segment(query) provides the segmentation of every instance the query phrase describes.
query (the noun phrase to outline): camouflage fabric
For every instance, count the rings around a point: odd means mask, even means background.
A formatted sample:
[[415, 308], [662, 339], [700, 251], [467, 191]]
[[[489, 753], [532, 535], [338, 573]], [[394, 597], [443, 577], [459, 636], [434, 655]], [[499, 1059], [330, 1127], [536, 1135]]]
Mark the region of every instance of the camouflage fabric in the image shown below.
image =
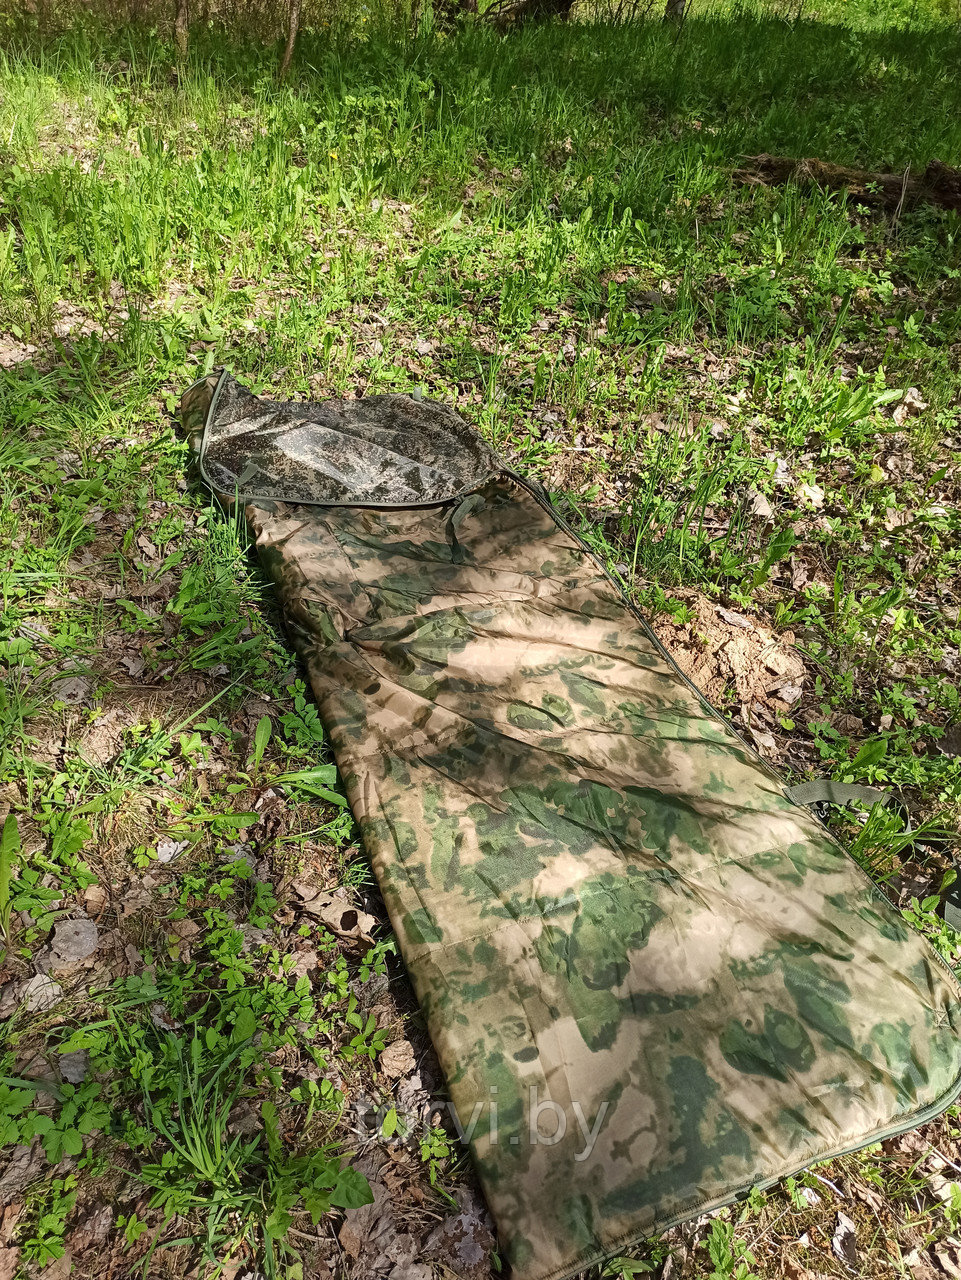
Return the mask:
[[388, 506], [437, 501], [468, 491], [497, 470], [496, 460], [483, 442], [448, 406], [414, 401], [405, 396], [380, 396], [337, 402], [279, 403], [258, 398], [233, 379], [218, 381], [213, 390], [216, 402], [207, 431], [196, 439], [200, 473], [215, 492], [313, 503]]
[[[959, 989], [948, 968], [806, 809], [790, 802], [783, 783], [699, 697], [662, 653], [601, 567], [526, 484], [502, 467], [465, 498], [393, 510], [246, 501], [243, 506], [310, 677], [347, 789], [508, 1259], [523, 1280], [554, 1280], [626, 1248], [631, 1242], [817, 1161], [910, 1127], [946, 1107], [961, 1091]], [[212, 392], [207, 382], [184, 397], [187, 429], [200, 432]]]

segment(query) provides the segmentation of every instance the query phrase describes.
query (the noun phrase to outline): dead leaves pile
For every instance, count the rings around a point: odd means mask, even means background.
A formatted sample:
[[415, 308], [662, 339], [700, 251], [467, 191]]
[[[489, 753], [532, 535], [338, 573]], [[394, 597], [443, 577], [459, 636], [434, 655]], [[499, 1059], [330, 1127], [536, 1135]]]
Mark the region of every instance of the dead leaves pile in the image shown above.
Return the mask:
[[663, 613], [651, 618], [651, 625], [658, 639], [684, 673], [713, 705], [728, 706], [735, 697], [741, 725], [761, 754], [772, 760], [781, 755], [776, 734], [784, 732], [777, 718], [788, 715], [801, 699], [808, 676], [804, 661], [794, 647], [794, 637], [789, 631], [778, 635], [758, 617], [726, 609], [693, 590], [676, 590], [672, 594], [693, 609], [695, 616], [691, 622], [678, 623]]
[[411, 1200], [409, 1174], [404, 1152], [375, 1152], [366, 1156], [355, 1166], [367, 1176], [374, 1198], [371, 1204], [347, 1212], [337, 1240], [351, 1264], [351, 1275], [392, 1280], [433, 1280], [437, 1277], [452, 1274], [465, 1280], [487, 1280], [490, 1274], [490, 1256], [495, 1244], [490, 1218], [478, 1191], [466, 1185], [455, 1189], [457, 1209], [442, 1215], [426, 1205], [419, 1207]]

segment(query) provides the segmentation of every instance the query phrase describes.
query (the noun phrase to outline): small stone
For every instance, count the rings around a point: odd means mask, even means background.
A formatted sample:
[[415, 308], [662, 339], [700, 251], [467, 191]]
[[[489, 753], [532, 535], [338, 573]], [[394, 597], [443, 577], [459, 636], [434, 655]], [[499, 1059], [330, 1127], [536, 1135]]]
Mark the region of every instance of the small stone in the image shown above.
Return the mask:
[[44, 1012], [54, 1007], [62, 996], [62, 986], [56, 981], [44, 974], [37, 974], [26, 982], [21, 991], [21, 999], [28, 1012]]

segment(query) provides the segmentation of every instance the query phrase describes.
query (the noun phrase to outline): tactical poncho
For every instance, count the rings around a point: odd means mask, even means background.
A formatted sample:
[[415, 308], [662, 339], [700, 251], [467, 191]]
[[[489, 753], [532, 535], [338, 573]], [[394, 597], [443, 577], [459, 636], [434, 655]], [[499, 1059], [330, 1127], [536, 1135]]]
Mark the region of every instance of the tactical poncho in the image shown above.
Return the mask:
[[213, 375], [186, 392], [181, 409], [207, 481], [226, 503], [240, 501], [311, 681], [356, 817], [507, 1257], [522, 1280], [555, 1280], [626, 1248], [634, 1241], [816, 1162], [914, 1126], [946, 1107], [961, 1090], [959, 990], [949, 969], [778, 777], [688, 685], [599, 563], [531, 485], [507, 469], [452, 410], [400, 396], [322, 404], [262, 402], [228, 377]]

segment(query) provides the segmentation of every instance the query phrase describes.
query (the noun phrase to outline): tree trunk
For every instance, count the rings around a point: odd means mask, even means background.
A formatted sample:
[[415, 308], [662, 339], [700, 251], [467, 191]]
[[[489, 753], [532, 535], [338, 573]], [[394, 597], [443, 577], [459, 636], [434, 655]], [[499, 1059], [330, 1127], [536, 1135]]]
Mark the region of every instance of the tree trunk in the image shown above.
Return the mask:
[[299, 25], [302, 0], [290, 0], [289, 9], [289, 16], [288, 35], [278, 74], [280, 79], [284, 79], [288, 72], [294, 51]]
[[687, 0], [666, 0], [666, 4], [664, 14], [664, 21], [683, 21], [686, 12], [687, 4]]
[[177, 0], [177, 7], [174, 28], [174, 38], [179, 57], [183, 58], [187, 55], [189, 16], [189, 0]]

